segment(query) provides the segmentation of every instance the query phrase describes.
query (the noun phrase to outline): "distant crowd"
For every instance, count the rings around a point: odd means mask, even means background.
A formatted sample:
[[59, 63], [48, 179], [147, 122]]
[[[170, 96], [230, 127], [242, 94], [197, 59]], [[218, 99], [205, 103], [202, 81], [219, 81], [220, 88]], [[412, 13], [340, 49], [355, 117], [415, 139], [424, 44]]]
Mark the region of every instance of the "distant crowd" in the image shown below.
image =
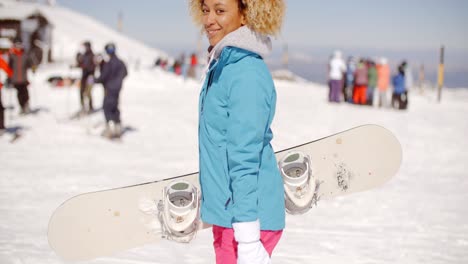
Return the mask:
[[[360, 105], [367, 105], [379, 107], [392, 107], [396, 109], [406, 109], [408, 105], [408, 92], [413, 80], [407, 61], [401, 62], [396, 68], [395, 72], [392, 76], [389, 64], [387, 59], [383, 57], [375, 60], [350, 56], [345, 62], [341, 51], [335, 51], [331, 57], [328, 66], [329, 102], [336, 103], [345, 102]], [[103, 105], [106, 127], [102, 135], [110, 138], [119, 137], [122, 133], [119, 104], [119, 96], [123, 81], [127, 74], [127, 69], [125, 65], [116, 55], [116, 47], [113, 43], [109, 43], [104, 47], [105, 54], [94, 55], [90, 41], [85, 41], [76, 55], [76, 66], [81, 69], [82, 75], [79, 81], [81, 110], [76, 114], [77, 117], [95, 112], [91, 91], [94, 83], [103, 83], [105, 93]], [[4, 39], [0, 40], [0, 68], [6, 77], [0, 76], [0, 135], [5, 132], [4, 115], [4, 109], [1, 98], [2, 81], [6, 81], [9, 86], [14, 87], [17, 91], [17, 96], [20, 107], [20, 114], [30, 114], [27, 71], [29, 69], [35, 70], [40, 62], [34, 60], [34, 56], [30, 56], [24, 49], [21, 39], [17, 38], [11, 42]], [[170, 63], [164, 58], [157, 58], [153, 66], [173, 73], [184, 78], [197, 78], [199, 62], [196, 54], [192, 53], [188, 58], [184, 53]], [[60, 76], [52, 79], [50, 81], [64, 81]], [[387, 99], [390, 94], [390, 101]], [[96, 76], [97, 71], [100, 75]]]
[[[119, 101], [124, 79], [127, 75], [127, 68], [125, 64], [117, 55], [117, 46], [113, 43], [106, 44], [102, 54], [94, 53], [91, 41], [85, 41], [80, 44], [80, 48], [75, 57], [75, 62], [69, 67], [81, 69], [81, 78], [75, 78], [68, 76], [54, 75], [47, 78], [51, 85], [58, 87], [76, 84], [79, 88], [79, 103], [81, 107], [77, 112], [71, 115], [68, 119], [77, 119], [97, 112], [93, 98], [92, 91], [95, 83], [101, 83], [104, 88], [104, 98], [102, 105], [106, 125], [101, 135], [110, 139], [119, 138], [125, 131], [121, 124]], [[17, 134], [17, 131], [6, 130], [4, 112], [5, 108], [2, 103], [2, 84], [16, 89], [18, 101], [20, 108], [19, 115], [26, 115], [34, 111], [30, 109], [28, 70], [35, 71], [40, 63], [30, 51], [26, 50], [20, 38], [11, 39], [5, 38], [0, 38], [0, 136], [6, 132]], [[198, 69], [199, 63], [197, 54], [193, 53], [188, 57], [182, 54], [174, 60], [169, 60], [163, 57], [155, 59], [154, 66], [173, 73], [184, 78], [197, 78], [199, 74]]]
[[181, 76], [185, 79], [190, 78], [196, 79], [198, 75], [197, 68], [199, 64], [197, 54], [193, 53], [187, 58], [183, 52], [172, 64], [169, 64], [168, 59], [162, 58], [164, 57], [157, 58], [154, 64], [155, 67], [159, 67], [164, 70], [171, 72], [179, 76]]
[[[401, 62], [398, 66], [395, 74], [391, 75], [390, 67], [386, 58], [382, 57], [376, 61], [371, 59], [348, 57], [347, 61], [345, 62], [340, 51], [335, 51], [331, 57], [328, 66], [329, 102], [338, 103], [342, 101], [353, 104], [383, 107], [389, 106], [401, 110], [406, 109], [408, 105], [408, 89], [412, 86], [413, 78], [406, 61]], [[391, 93], [391, 99], [389, 105], [387, 97]]]
[[[127, 76], [127, 68], [123, 61], [117, 57], [115, 44], [111, 43], [106, 44], [104, 48], [106, 54], [100, 55], [94, 55], [91, 44], [88, 40], [81, 44], [81, 49], [76, 55], [76, 64], [72, 67], [80, 67], [82, 74], [80, 84], [80, 99], [81, 109], [74, 115], [70, 119], [92, 113], [95, 111], [92, 98], [92, 89], [94, 83], [100, 83], [104, 86], [105, 94], [103, 104], [103, 109], [106, 125], [102, 135], [109, 138], [120, 137], [122, 130], [120, 123], [119, 97], [124, 78]], [[0, 76], [0, 136], [6, 131], [4, 115], [4, 108], [2, 104], [1, 90], [4, 81], [10, 87], [14, 87], [17, 91], [17, 96], [21, 115], [26, 115], [30, 113], [28, 85], [30, 84], [27, 72], [30, 68], [34, 72], [40, 62], [34, 60], [34, 56], [25, 50], [24, 46], [20, 38], [16, 38], [12, 41], [3, 37], [0, 41], [0, 68], [6, 75], [6, 77]], [[64, 78], [60, 76], [53, 76], [48, 80], [51, 82], [65, 82]], [[95, 76], [96, 72], [99, 72], [99, 76]]]

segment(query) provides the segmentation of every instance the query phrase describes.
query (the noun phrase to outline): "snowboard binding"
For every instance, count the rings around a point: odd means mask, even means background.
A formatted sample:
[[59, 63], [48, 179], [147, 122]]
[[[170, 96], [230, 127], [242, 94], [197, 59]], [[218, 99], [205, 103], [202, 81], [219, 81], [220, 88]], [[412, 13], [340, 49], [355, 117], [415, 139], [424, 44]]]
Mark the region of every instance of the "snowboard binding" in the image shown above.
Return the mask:
[[189, 243], [195, 236], [200, 224], [199, 217], [199, 206], [200, 208], [199, 198], [200, 194], [197, 188], [192, 184], [186, 181], [180, 180], [178, 181], [174, 181], [163, 189], [163, 200], [160, 200], [158, 204], [158, 216], [161, 226], [161, 233], [163, 238], [183, 243]]
[[288, 213], [293, 215], [306, 213], [311, 207], [317, 203], [319, 199], [318, 194], [319, 182], [314, 180], [309, 156], [304, 155], [302, 152], [295, 151], [289, 153], [278, 162], [279, 168], [284, 181], [285, 193], [285, 206]]

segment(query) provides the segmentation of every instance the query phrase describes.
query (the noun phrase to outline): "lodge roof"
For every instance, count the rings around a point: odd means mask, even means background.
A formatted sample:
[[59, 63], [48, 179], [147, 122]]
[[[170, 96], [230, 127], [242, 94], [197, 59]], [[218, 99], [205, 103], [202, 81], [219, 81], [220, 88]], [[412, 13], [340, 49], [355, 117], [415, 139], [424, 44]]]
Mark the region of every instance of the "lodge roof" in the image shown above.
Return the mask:
[[15, 20], [20, 21], [31, 17], [38, 16], [43, 17], [49, 23], [49, 19], [42, 13], [38, 7], [30, 5], [26, 5], [19, 3], [11, 3], [11, 1], [0, 0], [0, 20]]

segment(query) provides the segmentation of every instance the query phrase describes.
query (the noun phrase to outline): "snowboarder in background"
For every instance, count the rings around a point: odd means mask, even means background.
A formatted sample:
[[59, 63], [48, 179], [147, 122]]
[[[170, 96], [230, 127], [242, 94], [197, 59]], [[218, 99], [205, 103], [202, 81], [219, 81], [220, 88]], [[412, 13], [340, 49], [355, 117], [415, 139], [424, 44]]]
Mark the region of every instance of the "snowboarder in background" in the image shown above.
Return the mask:
[[368, 76], [368, 72], [366, 64], [364, 59], [360, 59], [360, 60], [357, 66], [354, 77], [354, 83], [353, 100], [355, 104], [365, 104], [367, 99], [366, 97], [367, 95]]
[[367, 99], [367, 105], [373, 106], [374, 93], [378, 80], [378, 76], [375, 62], [369, 59], [368, 64], [368, 82], [367, 95], [366, 93]]
[[190, 9], [195, 22], [205, 30], [209, 43], [209, 61], [205, 81], [200, 94], [199, 116], [200, 182], [202, 190], [201, 218], [203, 222], [213, 224], [214, 247], [217, 263], [230, 264], [262, 264], [271, 263], [270, 256], [280, 238], [285, 225], [285, 208], [283, 183], [271, 145], [272, 133], [270, 127], [275, 112], [276, 94], [271, 74], [263, 59], [271, 50], [271, 41], [266, 35], [276, 34], [280, 30], [285, 6], [282, 0], [257, 1], [251, 0], [225, 0], [220, 7], [218, 0], [192, 0]]
[[394, 89], [393, 92], [391, 105], [392, 103], [393, 108], [397, 109], [402, 110], [407, 108], [407, 91], [405, 87], [405, 69], [403, 64], [402, 64], [398, 66], [398, 73], [393, 77], [392, 81]]
[[[0, 39], [0, 69], [4, 71], [8, 77], [12, 77], [13, 73], [7, 62], [4, 59], [4, 54], [7, 54], [8, 50], [11, 48], [11, 44], [9, 40], [7, 39]], [[3, 82], [1, 82], [5, 79], [3, 75], [0, 75], [0, 128], [0, 136], [4, 134], [5, 130], [4, 115], [4, 107], [2, 101], [2, 94]]]
[[13, 74], [11, 78], [11, 82], [17, 90], [17, 95], [18, 101], [21, 107], [20, 114], [24, 115], [30, 113], [29, 98], [29, 94], [28, 87], [29, 83], [27, 74], [27, 70], [32, 67], [34, 67], [35, 64], [31, 59], [25, 52], [21, 39], [17, 38], [14, 41], [13, 46], [10, 52], [9, 62], [9, 66], [12, 70]]
[[104, 62], [101, 67], [100, 76], [95, 81], [103, 84], [105, 91], [103, 107], [106, 122], [106, 126], [102, 134], [102, 136], [110, 138], [116, 138], [120, 137], [122, 132], [119, 105], [119, 97], [124, 78], [127, 76], [127, 69], [123, 61], [118, 58], [116, 54], [116, 47], [114, 43], [105, 44], [105, 52], [109, 57], [108, 61]]
[[[93, 112], [92, 88], [94, 81], [93, 76], [94, 78], [95, 68], [96, 68], [94, 54], [92, 50], [91, 44], [89, 41], [85, 41], [82, 46], [83, 51], [78, 53], [76, 59], [77, 57], [77, 62], [78, 66], [82, 69], [82, 73], [80, 85], [80, 95], [81, 113], [84, 114]], [[86, 109], [86, 99], [88, 104]]]
[[379, 62], [376, 67], [377, 71], [378, 79], [377, 83], [378, 95], [378, 106], [380, 107], [384, 106], [385, 107], [387, 103], [386, 100], [387, 92], [390, 81], [390, 68], [388, 64], [388, 62], [386, 58], [381, 58]]
[[340, 103], [340, 97], [343, 85], [343, 78], [346, 71], [346, 67], [345, 63], [342, 58], [342, 52], [337, 50], [334, 53], [329, 63], [328, 68], [329, 90], [329, 99], [328, 97], [329, 102], [333, 102]]

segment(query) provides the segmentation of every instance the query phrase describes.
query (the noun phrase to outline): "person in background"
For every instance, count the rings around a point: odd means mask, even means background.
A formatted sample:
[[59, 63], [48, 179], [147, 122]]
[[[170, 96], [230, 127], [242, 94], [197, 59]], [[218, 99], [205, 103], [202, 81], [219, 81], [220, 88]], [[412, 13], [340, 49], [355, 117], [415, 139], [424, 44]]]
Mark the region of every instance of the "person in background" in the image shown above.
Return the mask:
[[30, 114], [29, 98], [30, 100], [28, 88], [29, 82], [27, 72], [28, 68], [34, 67], [35, 63], [31, 59], [25, 52], [21, 39], [17, 38], [14, 41], [13, 46], [10, 52], [9, 62], [9, 66], [12, 70], [13, 74], [11, 78], [11, 82], [17, 90], [17, 96], [20, 107], [21, 108], [20, 113], [21, 115]]
[[349, 103], [352, 103], [353, 97], [354, 80], [354, 76], [356, 68], [356, 63], [354, 57], [350, 56], [347, 60], [346, 70], [344, 88], [343, 94], [344, 96], [344, 100]]
[[197, 71], [198, 59], [196, 54], [194, 53], [192, 53], [190, 59], [190, 66], [188, 72], [188, 77], [195, 79], [197, 76]]
[[346, 71], [346, 67], [345, 63], [342, 58], [342, 55], [340, 51], [335, 51], [329, 63], [328, 68], [329, 90], [329, 102], [333, 102], [340, 103], [340, 97], [343, 85], [343, 78]]
[[[7, 54], [8, 50], [11, 48], [11, 44], [9, 40], [7, 39], [0, 39], [0, 69], [4, 71], [8, 77], [12, 77], [13, 73], [13, 72], [6, 61], [4, 59], [4, 54]], [[0, 77], [0, 128], [0, 135], [1, 137], [4, 133], [6, 128], [5, 126], [4, 115], [4, 107], [2, 101], [2, 97], [3, 79], [5, 79], [1, 74]]]
[[283, 0], [190, 0], [191, 13], [197, 25], [204, 29], [210, 45], [208, 49], [209, 53], [208, 66], [200, 95], [199, 116], [200, 185], [202, 190], [201, 217], [203, 221], [212, 225], [216, 263], [231, 264], [271, 264], [271, 254], [281, 237], [285, 224], [285, 208], [283, 180], [278, 168], [271, 142], [273, 135], [270, 127], [273, 120], [276, 106], [276, 93], [273, 79], [264, 59], [271, 51], [271, 39], [267, 36], [279, 33], [282, 24], [285, 7]]
[[186, 57], [185, 53], [182, 53], [179, 58], [179, 59], [181, 66], [181, 74], [184, 80], [186, 80], [188, 72], [188, 59]]
[[[92, 93], [92, 89], [94, 81], [94, 75], [96, 66], [95, 63], [95, 57], [91, 45], [90, 41], [85, 41], [82, 46], [83, 51], [77, 54], [77, 60], [78, 66], [82, 69], [82, 73], [80, 85], [80, 95], [81, 113], [84, 114], [88, 113], [92, 113], [94, 109], [93, 106]], [[87, 108], [86, 105], [86, 99], [87, 101]]]
[[101, 135], [108, 138], [116, 138], [120, 137], [122, 132], [119, 105], [119, 98], [123, 83], [124, 78], [127, 76], [127, 69], [123, 61], [118, 58], [116, 54], [116, 46], [112, 43], [105, 44], [105, 51], [109, 59], [108, 61], [103, 63], [101, 67], [100, 76], [95, 81], [104, 85], [105, 92], [103, 106], [106, 123], [106, 126]]
[[413, 74], [411, 68], [406, 60], [404, 60], [401, 64], [404, 70], [405, 80], [405, 88], [407, 93], [410, 91], [414, 84], [414, 79]]
[[378, 76], [375, 62], [371, 60], [367, 61], [368, 67], [368, 85], [366, 97], [367, 97], [367, 105], [373, 106], [374, 93], [378, 80]]
[[392, 103], [393, 108], [401, 110], [407, 108], [407, 92], [405, 86], [405, 69], [403, 64], [402, 64], [398, 66], [398, 73], [393, 77], [392, 82], [394, 88], [392, 96], [392, 100], [391, 105]]
[[379, 62], [376, 67], [377, 71], [378, 81], [377, 80], [378, 100], [378, 106], [381, 107], [385, 107], [387, 103], [386, 101], [388, 88], [390, 81], [390, 68], [388, 64], [388, 62], [386, 58], [381, 58]]
[[360, 60], [357, 66], [354, 77], [354, 85], [353, 100], [355, 104], [366, 104], [367, 98], [367, 94], [366, 96], [367, 91], [368, 79], [368, 72], [366, 64], [364, 59], [360, 59]]
[[165, 58], [161, 60], [160, 65], [161, 69], [163, 70], [167, 70], [168, 66], [168, 59]]
[[173, 66], [172, 66], [170, 71], [174, 73], [178, 76], [180, 76], [182, 73], [182, 66], [179, 60], [175, 60], [173, 64]]

